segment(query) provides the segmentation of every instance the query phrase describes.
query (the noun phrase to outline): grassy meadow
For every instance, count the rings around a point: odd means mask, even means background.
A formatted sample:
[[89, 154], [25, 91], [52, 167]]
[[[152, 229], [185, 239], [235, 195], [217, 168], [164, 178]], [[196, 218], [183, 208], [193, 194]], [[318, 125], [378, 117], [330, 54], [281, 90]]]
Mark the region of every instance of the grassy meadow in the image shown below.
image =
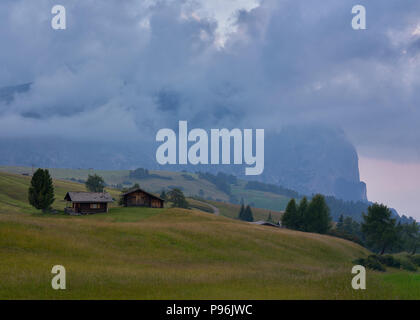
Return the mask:
[[[237, 204], [233, 204], [229, 203], [212, 201], [206, 201], [215, 206], [219, 209], [221, 215], [235, 220], [238, 216], [241, 206]], [[252, 208], [253, 218], [254, 216], [254, 221], [267, 220], [270, 213], [274, 222], [277, 223], [281, 218], [283, 212], [270, 210], [266, 209], [256, 208]]]
[[[129, 177], [129, 170], [117, 170], [113, 171], [107, 170], [70, 169], [57, 168], [49, 168], [49, 172], [54, 179], [63, 180], [68, 180], [72, 179], [81, 180], [86, 180], [89, 174], [97, 174], [104, 178], [105, 182], [110, 185], [122, 184], [125, 188], [133, 184], [137, 183], [148, 191], [158, 193], [169, 186], [174, 187], [179, 187], [187, 195], [197, 195], [200, 189], [205, 190], [205, 197], [209, 197], [223, 201], [227, 201], [230, 197], [219, 190], [211, 183], [203, 179], [199, 179], [197, 174], [181, 172], [159, 171], [150, 171], [150, 174], [158, 176], [163, 178], [158, 178], [134, 179]], [[18, 174], [27, 173], [31, 173], [32, 169], [28, 167], [18, 167], [0, 166], [0, 171], [5, 172]]]
[[[221, 216], [197, 210], [172, 209], [126, 208], [112, 207], [109, 213], [86, 216], [69, 216], [62, 214], [44, 214], [30, 207], [26, 200], [30, 177], [0, 172], [0, 299], [420, 299], [420, 274], [396, 270], [383, 273], [368, 270], [366, 291], [356, 291], [351, 288], [351, 275], [352, 260], [370, 254], [367, 250], [354, 243], [333, 237], [254, 225], [228, 218], [233, 209], [218, 203]], [[84, 185], [55, 179], [56, 200], [53, 207], [60, 211], [65, 207], [64, 194], [70, 190], [84, 190]], [[67, 289], [56, 291], [51, 288], [51, 269], [53, 265], [64, 265], [67, 272]], [[117, 191], [109, 190], [114, 197], [119, 196]]]
[[[69, 181], [70, 179], [81, 180], [86, 180], [89, 174], [95, 173], [103, 177], [106, 183], [110, 185], [122, 184], [125, 188], [132, 184], [137, 183], [148, 191], [158, 193], [169, 187], [178, 187], [188, 196], [198, 196], [201, 189], [205, 193], [201, 198], [210, 199], [219, 202], [228, 202], [230, 196], [217, 188], [214, 184], [204, 179], [199, 178], [198, 174], [182, 172], [158, 171], [150, 171], [150, 174], [162, 178], [153, 177], [141, 179], [129, 178], [129, 170], [116, 170], [112, 171], [104, 170], [72, 169], [56, 168], [49, 168], [50, 173], [54, 179]], [[252, 204], [252, 207], [263, 208], [274, 211], [284, 211], [290, 199], [285, 196], [269, 192], [265, 192], [245, 189], [246, 181], [238, 179], [238, 184], [232, 187], [232, 193], [239, 201], [242, 197], [246, 203]], [[15, 174], [31, 173], [32, 168], [24, 167], [0, 166], [0, 172], [14, 173]]]

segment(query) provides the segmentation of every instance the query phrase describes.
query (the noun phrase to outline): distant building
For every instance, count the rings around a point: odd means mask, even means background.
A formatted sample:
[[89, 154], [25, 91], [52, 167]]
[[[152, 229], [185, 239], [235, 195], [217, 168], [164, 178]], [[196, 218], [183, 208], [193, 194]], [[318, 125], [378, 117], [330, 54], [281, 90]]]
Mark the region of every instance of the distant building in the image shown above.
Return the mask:
[[282, 226], [280, 224], [270, 223], [272, 222], [262, 221], [263, 220], [260, 221], [250, 222], [251, 224], [260, 225], [273, 227], [277, 227], [278, 228]]
[[122, 194], [122, 202], [125, 207], [140, 206], [155, 208], [164, 208], [164, 200], [159, 197], [152, 194], [140, 188], [135, 188], [137, 189], [130, 190]]
[[110, 194], [106, 192], [101, 192], [97, 193], [93, 192], [68, 192], [64, 198], [68, 203], [67, 207], [65, 208], [65, 212], [71, 214], [88, 214], [101, 213], [108, 212], [108, 203], [114, 202]]

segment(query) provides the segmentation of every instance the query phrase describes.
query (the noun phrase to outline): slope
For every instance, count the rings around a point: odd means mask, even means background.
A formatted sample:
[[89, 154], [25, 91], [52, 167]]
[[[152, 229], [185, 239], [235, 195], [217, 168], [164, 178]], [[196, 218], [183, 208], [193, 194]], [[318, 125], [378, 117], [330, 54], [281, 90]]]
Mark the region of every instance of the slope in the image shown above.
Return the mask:
[[[0, 299], [218, 299], [365, 299], [418, 298], [417, 288], [408, 284], [402, 289], [389, 281], [383, 281], [382, 275], [371, 271], [368, 276], [368, 291], [356, 291], [351, 288], [351, 260], [367, 254], [366, 250], [351, 242], [326, 236], [258, 226], [194, 210], [133, 208], [112, 208], [109, 213], [82, 217], [43, 214], [29, 207], [25, 197], [29, 181], [27, 177], [0, 173]], [[58, 264], [65, 266], [67, 273], [67, 289], [62, 291], [51, 290], [51, 267]], [[61, 198], [67, 188], [75, 189], [81, 185], [55, 180], [57, 199]]]

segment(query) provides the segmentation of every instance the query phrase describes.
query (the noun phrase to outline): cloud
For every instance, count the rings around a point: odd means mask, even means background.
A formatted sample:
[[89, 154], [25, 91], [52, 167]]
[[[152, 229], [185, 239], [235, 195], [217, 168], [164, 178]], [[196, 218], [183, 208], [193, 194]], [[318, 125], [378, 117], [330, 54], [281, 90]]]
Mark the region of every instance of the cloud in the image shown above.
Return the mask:
[[[224, 3], [202, 6], [199, 1], [167, 1], [109, 0], [61, 1], [67, 9], [67, 31], [53, 31], [50, 26], [52, 1], [3, 0], [0, 5], [0, 60], [4, 62], [0, 76], [0, 86], [33, 82], [30, 92], [17, 94], [13, 102], [0, 105], [0, 134], [17, 135], [55, 134], [65, 136], [75, 134], [67, 126], [76, 126], [78, 136], [101, 139], [104, 131], [111, 131], [116, 139], [138, 130], [138, 136], [153, 136], [159, 128], [176, 125], [178, 120], [188, 120], [191, 125], [198, 127], [236, 126], [277, 130], [284, 125], [319, 123], [342, 127], [363, 155], [410, 161], [420, 161], [418, 142], [420, 138], [420, 111], [419, 106], [420, 64], [419, 1], [361, 1], [367, 8], [367, 31], [354, 31], [351, 27], [353, 1], [328, 0], [318, 3], [298, 0], [264, 1], [257, 7], [254, 1], [239, 2], [226, 13]], [[224, 30], [223, 47], [219, 41]]]

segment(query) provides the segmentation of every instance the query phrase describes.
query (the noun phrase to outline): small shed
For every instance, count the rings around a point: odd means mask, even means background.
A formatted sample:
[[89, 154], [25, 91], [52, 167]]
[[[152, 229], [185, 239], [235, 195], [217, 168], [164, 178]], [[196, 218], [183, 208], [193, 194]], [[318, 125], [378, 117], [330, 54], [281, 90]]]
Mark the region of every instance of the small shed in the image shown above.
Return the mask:
[[274, 227], [280, 228], [281, 226], [278, 224], [277, 224], [270, 222], [261, 220], [261, 221], [250, 222], [251, 224], [260, 225]]
[[68, 192], [64, 198], [68, 203], [65, 212], [71, 214], [88, 214], [101, 213], [108, 212], [108, 203], [114, 202], [110, 194], [106, 192], [101, 192], [97, 193], [93, 192]]
[[123, 193], [122, 196], [123, 204], [125, 207], [140, 206], [155, 208], [164, 208], [164, 200], [159, 197], [148, 192], [140, 188], [136, 188]]

